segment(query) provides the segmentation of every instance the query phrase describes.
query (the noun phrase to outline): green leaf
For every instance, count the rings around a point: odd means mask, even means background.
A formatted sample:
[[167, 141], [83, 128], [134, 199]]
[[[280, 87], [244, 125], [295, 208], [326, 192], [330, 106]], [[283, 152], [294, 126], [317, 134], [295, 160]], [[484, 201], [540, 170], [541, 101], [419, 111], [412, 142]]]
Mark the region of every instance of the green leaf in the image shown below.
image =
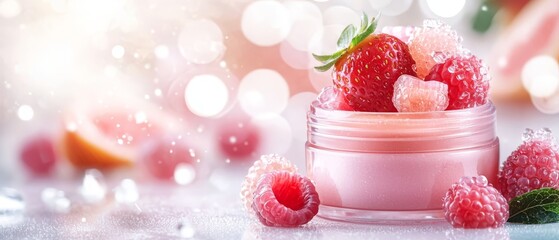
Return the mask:
[[338, 60], [336, 59], [333, 60], [321, 66], [318, 66], [314, 67], [317, 71], [324, 72], [331, 68], [336, 62]]
[[539, 224], [555, 222], [559, 222], [559, 190], [551, 188], [541, 188], [543, 189], [534, 190], [512, 199], [509, 205], [510, 213], [509, 222], [528, 224]]
[[343, 49], [347, 48], [352, 41], [352, 40], [355, 35], [356, 28], [352, 25], [348, 25], [342, 32], [340, 37], [337, 42], [337, 45], [339, 49]]
[[361, 17], [361, 23], [359, 32], [361, 33], [365, 31], [367, 29], [368, 25], [368, 16], [364, 11]]
[[376, 28], [378, 22], [376, 19], [372, 19], [371, 24], [365, 29], [366, 30], [359, 33], [359, 34], [352, 39], [351, 46], [355, 46], [356, 45], [362, 41], [368, 36], [373, 33]]
[[316, 60], [324, 63], [325, 62], [326, 62], [330, 61], [333, 57], [333, 55], [317, 55], [313, 53], [312, 55]]
[[491, 27], [494, 18], [499, 9], [498, 8], [492, 0], [486, 0], [481, 3], [481, 4], [478, 9], [477, 13], [475, 15], [472, 20], [472, 26], [474, 30], [480, 33], [484, 33]]
[[333, 60], [337, 60], [345, 51], [347, 49], [342, 49], [330, 55], [317, 55], [313, 53], [312, 56], [317, 60], [323, 63], [327, 63]]
[[315, 59], [323, 63], [323, 65], [315, 67], [316, 70], [321, 71], [326, 71], [333, 66], [338, 59], [344, 54], [349, 51], [355, 46], [365, 39], [365, 38], [373, 33], [377, 25], [380, 14], [374, 18], [369, 21], [367, 14], [363, 12], [363, 16], [361, 18], [361, 25], [358, 32], [356, 34], [356, 29], [354, 25], [349, 25], [343, 30], [341, 35], [337, 42], [338, 50], [334, 53], [330, 55], [322, 55], [312, 54]]

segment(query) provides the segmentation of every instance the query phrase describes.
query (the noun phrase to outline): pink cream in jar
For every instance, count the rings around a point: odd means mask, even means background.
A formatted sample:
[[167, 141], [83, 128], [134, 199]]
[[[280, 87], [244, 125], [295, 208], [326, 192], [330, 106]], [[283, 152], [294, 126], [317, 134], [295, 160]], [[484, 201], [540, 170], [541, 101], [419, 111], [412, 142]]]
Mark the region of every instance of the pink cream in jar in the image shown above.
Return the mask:
[[355, 222], [368, 222], [398, 220], [422, 220], [442, 218], [442, 199], [451, 185], [463, 176], [485, 175], [491, 183], [496, 184], [499, 164], [499, 141], [495, 131], [495, 106], [490, 102], [481, 106], [460, 110], [414, 113], [357, 112], [322, 109], [316, 100], [311, 106], [308, 116], [308, 139], [306, 147], [307, 174], [314, 181], [321, 200], [319, 216], [331, 219]]

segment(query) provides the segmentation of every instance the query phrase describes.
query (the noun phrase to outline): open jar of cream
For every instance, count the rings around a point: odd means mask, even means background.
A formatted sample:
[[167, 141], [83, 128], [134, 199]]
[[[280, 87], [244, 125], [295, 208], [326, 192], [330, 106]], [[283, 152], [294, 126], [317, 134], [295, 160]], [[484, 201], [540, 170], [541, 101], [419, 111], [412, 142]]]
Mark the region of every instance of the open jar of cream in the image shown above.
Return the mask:
[[368, 222], [392, 220], [418, 220], [442, 218], [442, 199], [451, 185], [463, 176], [485, 175], [492, 184], [496, 183], [499, 164], [499, 141], [495, 131], [495, 108], [491, 101], [481, 106], [459, 110], [432, 112], [398, 113], [378, 112], [355, 112], [323, 109], [316, 100], [311, 106], [308, 116], [308, 139], [306, 147], [307, 175], [314, 181], [321, 200], [319, 216], [331, 219], [355, 222]]

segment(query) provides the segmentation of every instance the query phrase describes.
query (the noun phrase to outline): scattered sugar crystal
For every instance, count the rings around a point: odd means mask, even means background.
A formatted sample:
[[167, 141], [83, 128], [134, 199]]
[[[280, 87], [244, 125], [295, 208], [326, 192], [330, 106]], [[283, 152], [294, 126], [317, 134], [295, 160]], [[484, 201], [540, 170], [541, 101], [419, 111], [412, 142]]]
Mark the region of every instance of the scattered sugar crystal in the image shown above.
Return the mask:
[[10, 188], [0, 188], [0, 226], [11, 225], [16, 222], [20, 221], [23, 216], [25, 208], [25, 203], [21, 194], [17, 190]]
[[420, 28], [412, 26], [385, 26], [381, 31], [381, 33], [385, 33], [396, 37], [406, 43], [408, 43], [411, 38], [411, 37], [416, 30], [420, 29]]
[[116, 201], [120, 203], [124, 203], [128, 204], [136, 202], [139, 198], [139, 194], [136, 182], [130, 179], [125, 179], [120, 182], [120, 183], [114, 190], [114, 196]]
[[183, 238], [187, 239], [191, 239], [195, 237], [196, 231], [194, 227], [191, 222], [184, 220], [180, 222], [177, 227], [179, 234], [180, 237]]
[[103, 174], [99, 171], [95, 169], [86, 170], [83, 180], [82, 185], [80, 188], [80, 193], [87, 203], [97, 203], [103, 201], [105, 198], [107, 189], [104, 180]]
[[323, 88], [317, 99], [321, 107], [325, 109], [338, 110], [345, 110], [349, 111], [352, 110], [350, 106], [347, 103], [343, 95], [337, 88], [330, 86]]
[[433, 52], [432, 56], [434, 61], [438, 64], [442, 64], [443, 63], [448, 59], [448, 55], [447, 54], [443, 52], [437, 51], [438, 52]]
[[50, 211], [62, 213], [68, 213], [70, 210], [71, 205], [71, 201], [66, 197], [64, 191], [53, 188], [46, 188], [42, 191], [41, 196], [41, 200]]
[[418, 78], [408, 75], [401, 75], [394, 85], [393, 103], [398, 112], [420, 112], [439, 111], [443, 111], [447, 108], [449, 103], [448, 94], [448, 86], [444, 83], [436, 81], [424, 81]]
[[536, 131], [532, 129], [528, 128], [526, 128], [522, 136], [522, 138], [523, 142], [536, 141], [542, 141], [549, 142], [554, 145], [557, 145], [556, 139], [553, 135], [552, 131], [548, 128], [543, 128]]
[[433, 66], [437, 63], [432, 55], [437, 52], [442, 52], [448, 55], [451, 55], [460, 51], [461, 47], [461, 39], [456, 32], [457, 31], [452, 30], [450, 26], [438, 20], [425, 20], [422, 28], [415, 30], [409, 41], [410, 52], [416, 63], [417, 73], [419, 78], [424, 78], [429, 72]]

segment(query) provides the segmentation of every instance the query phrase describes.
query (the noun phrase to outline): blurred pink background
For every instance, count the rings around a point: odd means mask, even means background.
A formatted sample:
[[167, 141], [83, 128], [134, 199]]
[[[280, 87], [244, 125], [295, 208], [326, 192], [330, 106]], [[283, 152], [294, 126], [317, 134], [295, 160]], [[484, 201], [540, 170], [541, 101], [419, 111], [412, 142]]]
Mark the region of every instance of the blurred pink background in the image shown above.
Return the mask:
[[[178, 121], [183, 128], [177, 133], [197, 149], [196, 160], [211, 169], [237, 164], [246, 167], [247, 163], [265, 153], [283, 154], [300, 166], [304, 166], [304, 144], [306, 140], [306, 111], [321, 89], [331, 84], [330, 73], [318, 73], [311, 68], [316, 64], [310, 54], [333, 53], [338, 35], [347, 24], [357, 24], [362, 11], [372, 16], [381, 10], [382, 14], [377, 31], [385, 26], [402, 25], [420, 26], [424, 18], [437, 18], [451, 25], [462, 35], [464, 46], [485, 60], [493, 70], [493, 100], [504, 109], [519, 107], [530, 113], [544, 112], [551, 114], [559, 112], [559, 68], [556, 60], [559, 50], [559, 9], [553, 1], [518, 1], [366, 0], [348, 1], [322, 0], [308, 1], [188, 0], [184, 1], [128, 0], [0, 0], [0, 180], [24, 178], [18, 155], [22, 144], [35, 134], [47, 134], [58, 143], [68, 125], [62, 118], [74, 108], [86, 108], [85, 102], [93, 102], [105, 108], [119, 107], [112, 99], [123, 98], [140, 106], [151, 105]], [[239, 156], [226, 151], [227, 144], [233, 146], [240, 137], [246, 140], [247, 154]], [[236, 126], [253, 126], [255, 136], [245, 134], [248, 130], [235, 131]], [[63, 159], [56, 173], [62, 176], [69, 168]], [[148, 118], [158, 118], [158, 113], [148, 112]], [[537, 27], [543, 24], [546, 30], [539, 31]], [[526, 63], [535, 58], [540, 62]], [[514, 133], [519, 136], [523, 128]], [[474, 28], [475, 24], [486, 26]]]

